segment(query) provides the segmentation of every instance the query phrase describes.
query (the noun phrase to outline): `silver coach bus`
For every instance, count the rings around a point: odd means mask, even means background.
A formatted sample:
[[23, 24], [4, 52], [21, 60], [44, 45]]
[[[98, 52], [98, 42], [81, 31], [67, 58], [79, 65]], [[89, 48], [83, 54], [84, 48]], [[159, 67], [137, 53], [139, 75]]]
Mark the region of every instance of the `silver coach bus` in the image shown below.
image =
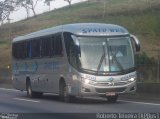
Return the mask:
[[50, 93], [59, 94], [61, 100], [66, 102], [70, 102], [73, 98], [78, 97], [97, 96], [102, 97], [106, 97], [108, 101], [115, 102], [117, 99], [119, 94], [135, 92], [136, 90], [136, 75], [134, 57], [135, 51], [140, 51], [140, 45], [139, 41], [135, 36], [130, 34], [126, 29], [120, 26], [111, 24], [91, 23], [79, 23], [75, 24], [71, 24], [54, 27], [39, 31], [26, 35], [15, 38], [12, 43], [12, 78], [14, 87], [19, 90], [23, 91], [27, 90], [27, 96], [32, 97], [42, 96], [43, 93]]

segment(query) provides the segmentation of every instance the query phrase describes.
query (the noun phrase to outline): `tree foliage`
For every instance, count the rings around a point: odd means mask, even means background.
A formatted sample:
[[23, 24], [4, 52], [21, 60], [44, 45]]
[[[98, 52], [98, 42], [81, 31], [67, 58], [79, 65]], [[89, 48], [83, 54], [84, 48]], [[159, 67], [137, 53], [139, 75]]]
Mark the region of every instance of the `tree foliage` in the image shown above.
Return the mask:
[[3, 24], [5, 20], [9, 20], [7, 21], [10, 22], [10, 17], [9, 19], [11, 12], [13, 12], [15, 10], [16, 6], [16, 1], [14, 0], [3, 0], [5, 1], [0, 1], [0, 18], [1, 24]]
[[67, 2], [68, 2], [68, 3], [71, 8], [71, 2], [74, 0], [63, 0]]
[[44, 2], [48, 7], [49, 5], [49, 12], [50, 10], [50, 6], [52, 1], [56, 1], [54, 0], [44, 0]]
[[27, 18], [29, 18], [29, 11], [30, 9], [33, 13], [35, 17], [36, 15], [35, 8], [38, 2], [39, 1], [43, 1], [41, 0], [17, 0], [17, 4], [21, 7], [24, 7], [26, 11], [27, 15]]

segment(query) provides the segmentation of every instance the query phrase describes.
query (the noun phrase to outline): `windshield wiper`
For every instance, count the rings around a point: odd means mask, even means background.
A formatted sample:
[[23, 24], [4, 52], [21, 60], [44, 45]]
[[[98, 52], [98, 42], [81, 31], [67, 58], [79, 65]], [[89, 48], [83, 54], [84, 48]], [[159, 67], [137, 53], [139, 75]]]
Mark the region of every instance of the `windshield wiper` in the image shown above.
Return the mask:
[[[117, 60], [117, 58], [116, 58], [116, 52], [114, 56], [112, 52], [110, 49], [112, 57], [114, 60], [117, 63], [118, 67], [121, 69], [121, 71], [124, 71], [124, 69], [123, 66], [120, 64], [120, 62]], [[111, 48], [110, 48], [111, 49]]]
[[93, 70], [88, 69], [80, 68], [81, 71], [86, 71], [87, 72], [96, 74], [98, 72]]
[[101, 57], [100, 61], [97, 68], [97, 73], [100, 69], [102, 64], [104, 59], [105, 59], [105, 65], [106, 63], [107, 62], [105, 56], [106, 58], [105, 48], [103, 43], [103, 53]]
[[101, 57], [99, 64], [98, 63], [97, 71], [99, 71], [102, 64], [105, 57], [105, 52], [104, 52]]

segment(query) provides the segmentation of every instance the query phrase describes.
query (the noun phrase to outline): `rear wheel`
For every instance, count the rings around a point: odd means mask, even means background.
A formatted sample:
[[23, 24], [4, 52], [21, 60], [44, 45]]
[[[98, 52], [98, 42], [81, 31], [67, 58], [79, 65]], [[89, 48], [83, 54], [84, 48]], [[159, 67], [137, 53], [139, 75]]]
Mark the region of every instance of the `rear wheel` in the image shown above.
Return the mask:
[[116, 96], [108, 96], [107, 99], [108, 102], [112, 102], [113, 103], [117, 101], [118, 97], [118, 95], [114, 95]]
[[27, 96], [31, 98], [35, 98], [42, 97], [43, 93], [39, 92], [36, 92], [32, 91], [31, 83], [29, 79], [26, 83], [26, 86]]

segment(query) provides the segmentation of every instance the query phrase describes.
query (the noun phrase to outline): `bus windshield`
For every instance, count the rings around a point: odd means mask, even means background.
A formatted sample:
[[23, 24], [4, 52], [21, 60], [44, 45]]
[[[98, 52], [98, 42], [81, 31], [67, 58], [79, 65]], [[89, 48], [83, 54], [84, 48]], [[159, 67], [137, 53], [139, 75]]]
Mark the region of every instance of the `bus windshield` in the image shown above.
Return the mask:
[[[78, 43], [80, 50], [79, 60], [80, 64], [79, 68], [86, 70], [94, 71], [99, 72], [121, 72], [129, 69], [134, 68], [134, 62], [133, 51], [130, 39], [129, 37], [115, 37], [111, 38], [99, 37], [77, 37], [79, 43]], [[76, 37], [72, 38], [75, 39], [75, 38]]]

